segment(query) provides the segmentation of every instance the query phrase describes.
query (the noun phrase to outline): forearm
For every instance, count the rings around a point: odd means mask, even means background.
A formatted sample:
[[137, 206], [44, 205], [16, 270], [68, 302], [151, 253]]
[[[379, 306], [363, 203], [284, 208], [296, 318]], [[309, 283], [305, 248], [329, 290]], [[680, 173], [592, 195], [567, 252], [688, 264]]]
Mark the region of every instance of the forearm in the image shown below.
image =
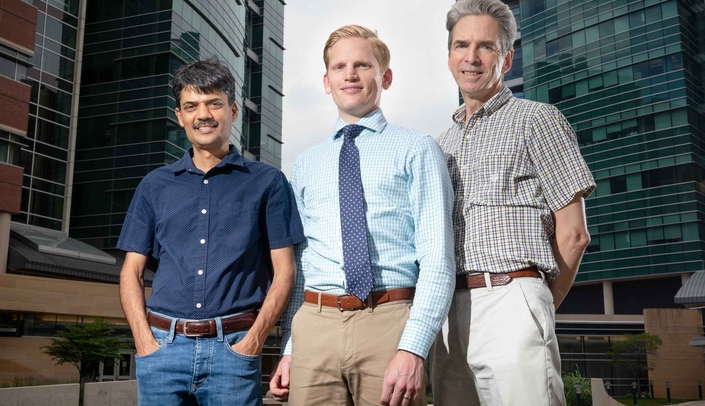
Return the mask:
[[554, 214], [556, 229], [555, 237], [552, 242], [552, 250], [560, 272], [557, 278], [548, 285], [554, 298], [554, 306], [558, 308], [570, 289], [574, 281], [584, 252], [590, 241], [585, 221], [584, 206], [584, 199], [578, 193], [569, 204]]
[[261, 349], [267, 337], [286, 307], [289, 300], [294, 283], [295, 269], [292, 246], [280, 249], [272, 250], [272, 260], [274, 268], [274, 276], [268, 292], [255, 322], [247, 334], [249, 340], [252, 340], [258, 351]]
[[[143, 353], [142, 349], [146, 347], [155, 340], [148, 325], [145, 303], [144, 284], [143, 273], [140, 267], [141, 258], [133, 256], [140, 254], [128, 253], [120, 275], [120, 296], [121, 304], [135, 341], [135, 345], [138, 353]], [[146, 264], [146, 256], [144, 261]]]

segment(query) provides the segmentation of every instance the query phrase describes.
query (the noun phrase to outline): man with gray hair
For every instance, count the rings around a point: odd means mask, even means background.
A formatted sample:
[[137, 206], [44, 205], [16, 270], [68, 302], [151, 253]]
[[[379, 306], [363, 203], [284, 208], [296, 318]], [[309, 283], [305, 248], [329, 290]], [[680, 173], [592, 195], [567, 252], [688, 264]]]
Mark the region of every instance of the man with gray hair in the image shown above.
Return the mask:
[[459, 87], [464, 103], [453, 115], [454, 125], [440, 136], [439, 142], [445, 154], [455, 193], [453, 216], [457, 281], [449, 316], [435, 344], [432, 371], [434, 405], [564, 405], [565, 401], [560, 373], [560, 359], [555, 327], [555, 309], [564, 299], [574, 280], [582, 255], [590, 240], [585, 221], [584, 199], [595, 189], [594, 179], [580, 153], [575, 134], [562, 114], [554, 106], [515, 98], [502, 82], [502, 75], [511, 68], [516, 23], [510, 9], [499, 0], [463, 0], [454, 4], [448, 14], [449, 50], [448, 66]]

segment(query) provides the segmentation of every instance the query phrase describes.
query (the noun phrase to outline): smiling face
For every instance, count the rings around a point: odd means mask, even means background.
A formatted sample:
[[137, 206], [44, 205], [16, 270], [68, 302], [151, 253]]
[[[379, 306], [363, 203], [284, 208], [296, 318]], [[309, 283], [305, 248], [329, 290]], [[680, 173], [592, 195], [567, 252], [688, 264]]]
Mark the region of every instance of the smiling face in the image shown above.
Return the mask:
[[505, 55], [501, 55], [499, 31], [499, 26], [496, 20], [488, 15], [468, 15], [459, 20], [453, 30], [453, 35], [449, 52], [448, 67], [459, 87], [466, 105], [484, 103], [500, 90], [502, 86], [502, 75], [512, 67], [513, 50], [509, 50]]
[[229, 105], [226, 93], [222, 92], [203, 94], [195, 92], [193, 88], [188, 87], [183, 89], [180, 95], [180, 107], [175, 110], [180, 125], [184, 128], [188, 138], [195, 150], [208, 151], [212, 153], [219, 151], [227, 152], [229, 148], [229, 138], [232, 123], [237, 119], [237, 104]]
[[388, 89], [392, 81], [392, 72], [389, 68], [383, 71], [374, 55], [372, 43], [367, 39], [356, 37], [340, 39], [328, 51], [328, 64], [324, 79], [325, 92], [332, 95], [334, 101], [338, 108], [339, 115], [346, 123], [353, 124], [370, 112], [379, 107], [382, 90]]

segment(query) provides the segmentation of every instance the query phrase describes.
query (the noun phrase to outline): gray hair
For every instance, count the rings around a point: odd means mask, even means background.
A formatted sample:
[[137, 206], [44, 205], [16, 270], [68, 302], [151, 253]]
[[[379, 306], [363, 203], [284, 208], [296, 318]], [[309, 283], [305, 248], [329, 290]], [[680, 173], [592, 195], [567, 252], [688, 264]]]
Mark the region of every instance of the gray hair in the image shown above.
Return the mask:
[[502, 55], [506, 54], [509, 50], [513, 49], [513, 45], [517, 29], [517, 24], [513, 14], [508, 6], [499, 0], [460, 0], [455, 3], [447, 14], [446, 25], [448, 32], [448, 49], [450, 50], [452, 43], [453, 31], [458, 21], [462, 18], [469, 15], [488, 15], [494, 18], [497, 22], [499, 27], [500, 49]]

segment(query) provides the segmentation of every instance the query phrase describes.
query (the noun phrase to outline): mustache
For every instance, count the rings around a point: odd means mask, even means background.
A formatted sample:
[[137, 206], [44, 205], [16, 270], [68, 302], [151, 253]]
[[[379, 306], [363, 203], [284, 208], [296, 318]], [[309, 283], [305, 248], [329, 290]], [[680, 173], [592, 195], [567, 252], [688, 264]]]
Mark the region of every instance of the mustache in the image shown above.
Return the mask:
[[205, 120], [200, 120], [192, 125], [194, 129], [198, 129], [204, 126], [217, 127], [218, 127], [218, 122], [212, 119], [209, 119]]

